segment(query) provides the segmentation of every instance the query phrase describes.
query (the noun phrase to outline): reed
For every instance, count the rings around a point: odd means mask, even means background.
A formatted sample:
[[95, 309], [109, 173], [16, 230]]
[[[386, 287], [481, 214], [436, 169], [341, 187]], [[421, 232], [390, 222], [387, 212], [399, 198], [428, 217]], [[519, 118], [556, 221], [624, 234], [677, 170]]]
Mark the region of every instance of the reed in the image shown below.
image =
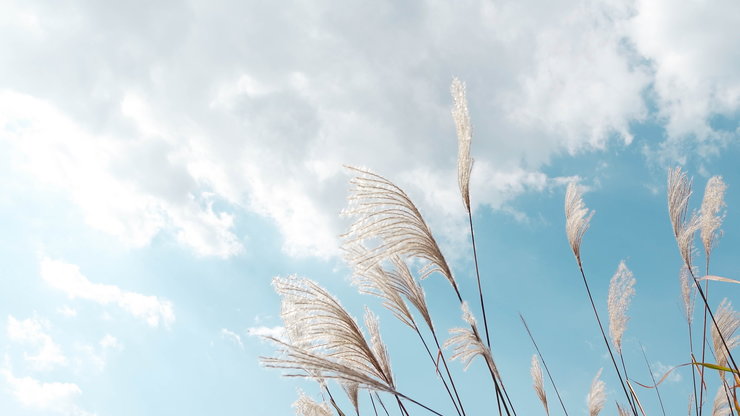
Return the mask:
[[[489, 320], [483, 288], [496, 286], [492, 279], [481, 279], [470, 190], [473, 162], [471, 155], [472, 130], [464, 82], [452, 80], [452, 117], [456, 128], [458, 149], [457, 166], [458, 185], [468, 223], [477, 287], [475, 313], [470, 308], [463, 291], [423, 215], [406, 192], [390, 180], [365, 168], [346, 167], [352, 175], [348, 206], [342, 213], [353, 220], [347, 231], [341, 237], [344, 256], [359, 291], [377, 300], [390, 314], [412, 332], [429, 361], [429, 376], [439, 380], [437, 387], [425, 386], [421, 394], [445, 394], [450, 411], [434, 409], [426, 401], [427, 397], [409, 397], [404, 387], [419, 381], [394, 372], [390, 352], [382, 338], [379, 318], [368, 306], [364, 311], [363, 326], [334, 296], [313, 280], [294, 276], [274, 278], [273, 286], [282, 299], [281, 314], [286, 331], [283, 338], [267, 337], [276, 347], [275, 355], [260, 358], [265, 367], [280, 369], [286, 377], [299, 377], [315, 381], [323, 401], [319, 402], [303, 392], [293, 406], [299, 416], [311, 416], [379, 414], [409, 416], [416, 413], [469, 415], [464, 398], [479, 394], [490, 398], [489, 413], [516, 416], [515, 402], [532, 401], [532, 397], [510, 397], [492, 349], [493, 320]], [[682, 264], [679, 285], [689, 337], [688, 362], [675, 365], [692, 367], [692, 392], [689, 398], [688, 414], [702, 415], [709, 369], [719, 375], [719, 390], [712, 404], [712, 415], [729, 415], [740, 411], [736, 390], [740, 385], [740, 374], [731, 351], [740, 343], [740, 316], [725, 299], [714, 311], [709, 305], [709, 280], [740, 283], [731, 279], [709, 275], [711, 254], [722, 233], [726, 185], [721, 177], [712, 177], [707, 183], [699, 212], [688, 213], [693, 181], [679, 168], [668, 170], [667, 191], [668, 215]], [[631, 318], [627, 314], [637, 282], [623, 260], [610, 280], [606, 305], [609, 336], [604, 327], [585, 272], [581, 247], [594, 213], [583, 202], [582, 189], [570, 182], [565, 190], [565, 234], [576, 261], [589, 302], [627, 404], [614, 403], [617, 415], [648, 416], [638, 388], [654, 388], [662, 414], [666, 414], [658, 387], [672, 370], [656, 380], [641, 343], [640, 348], [652, 382], [644, 385], [629, 376], [630, 364], [624, 351], [624, 335]], [[437, 313], [427, 299], [422, 283], [435, 274], [449, 282], [452, 294], [461, 307], [461, 325], [450, 329], [446, 341], [435, 323]], [[532, 387], [547, 416], [552, 412], [546, 389], [554, 389], [564, 415], [569, 415], [553, 376], [523, 316], [519, 315], [536, 352], [529, 361]], [[472, 392], [457, 388], [455, 368], [447, 361], [460, 361], [463, 372], [474, 364], [483, 365], [492, 381]], [[607, 389], [599, 369], [585, 398], [589, 416], [599, 416], [607, 403]], [[704, 316], [701, 359], [695, 356], [695, 297], [699, 295]], [[704, 250], [704, 277], [699, 276], [695, 265], [697, 233]], [[347, 397], [343, 400], [333, 395], [336, 382]], [[496, 344], [507, 342], [510, 337], [496, 336]], [[541, 364], [551, 384], [545, 387]], [[481, 328], [475, 314], [479, 313], [483, 323]], [[387, 407], [384, 399], [397, 403]]]

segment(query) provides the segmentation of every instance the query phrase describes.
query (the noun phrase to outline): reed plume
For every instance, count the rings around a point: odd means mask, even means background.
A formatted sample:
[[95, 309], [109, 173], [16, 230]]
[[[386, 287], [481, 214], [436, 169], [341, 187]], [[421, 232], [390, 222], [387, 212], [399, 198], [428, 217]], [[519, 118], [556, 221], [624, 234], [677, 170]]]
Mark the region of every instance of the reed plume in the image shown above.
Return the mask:
[[628, 391], [623, 378], [613, 354], [594, 302], [586, 276], [584, 271], [580, 252], [580, 248], [583, 236], [588, 227], [593, 214], [584, 204], [580, 190], [574, 182], [570, 182], [567, 187], [565, 199], [566, 233], [569, 243], [576, 259], [591, 306], [603, 339], [624, 393], [631, 406], [633, 415], [637, 416], [637, 411], [632, 401], [632, 397]]
[[469, 187], [473, 161], [470, 154], [470, 147], [472, 136], [472, 130], [467, 102], [465, 84], [457, 78], [454, 78], [451, 87], [451, 94], [453, 98], [453, 105], [452, 114], [456, 127], [458, 142], [458, 157], [457, 161], [458, 179], [458, 183], [461, 194], [466, 210], [470, 212], [471, 210]]
[[354, 408], [357, 415], [359, 415], [359, 384], [352, 382], [345, 382], [340, 384], [341, 385], [347, 396]]
[[587, 401], [589, 413], [590, 416], [597, 416], [603, 408], [606, 400], [605, 383], [599, 378], [603, 369], [600, 369], [592, 382], [590, 390], [587, 397]]
[[291, 406], [295, 408], [296, 416], [331, 416], [330, 409], [326, 403], [319, 404], [302, 392], [300, 392], [298, 400]]
[[740, 326], [740, 315], [732, 309], [731, 303], [725, 298], [720, 304], [715, 316], [717, 325], [711, 327], [711, 332], [714, 350], [716, 359], [719, 366], [727, 367], [729, 362], [728, 351], [734, 349], [740, 342], [740, 335], [735, 335], [735, 333]]
[[631, 299], [635, 292], [634, 288], [635, 280], [632, 273], [626, 266], [623, 260], [621, 261], [616, 272], [611, 279], [608, 296], [608, 309], [610, 321], [610, 335], [616, 349], [621, 356], [622, 352], [622, 338], [629, 319], [626, 312]]
[[723, 220], [723, 216], [720, 212], [724, 206], [724, 195], [726, 188], [721, 176], [713, 176], [707, 182], [701, 207], [700, 226], [701, 231], [700, 234], [705, 251], [707, 266], [708, 266], [711, 251], [717, 239], [721, 234], [720, 228]]
[[359, 371], [382, 381], [390, 387], [395, 387], [390, 367], [384, 362], [385, 358], [376, 354], [383, 350], [373, 343], [368, 344], [356, 322], [334, 297], [313, 281], [297, 277], [283, 278], [273, 278], [273, 284], [277, 293], [283, 297], [286, 313], [283, 317], [286, 328], [297, 327], [302, 329], [302, 346], [309, 350], [321, 350], [328, 358], [353, 367]]
[[685, 317], [690, 327], [693, 321], [694, 301], [695, 291], [693, 283], [691, 282], [692, 278], [687, 267], [684, 265], [681, 269], [679, 276], [681, 288], [681, 294], [684, 308], [683, 309]]
[[482, 341], [479, 335], [476, 321], [469, 309], [467, 302], [463, 302], [462, 306], [463, 320], [470, 325], [470, 328], [453, 328], [449, 330], [450, 334], [454, 334], [444, 344], [444, 348], [453, 348], [452, 360], [460, 360], [464, 365], [465, 371], [469, 367], [473, 359], [478, 356], [482, 357], [487, 363], [496, 379], [501, 379], [490, 350]]
[[593, 215], [593, 211], [590, 211], [586, 208], [580, 191], [575, 183], [571, 182], [567, 187], [565, 200], [566, 232], [569, 243], [579, 265], [581, 266], [581, 261], [580, 248], [583, 236], [589, 227], [590, 220]]
[[544, 387], [543, 376], [542, 371], [539, 365], [539, 361], [536, 354], [533, 354], [531, 361], [531, 365], [530, 372], [532, 379], [533, 383], [533, 387], [537, 395], [544, 407], [547, 415], [549, 415], [549, 411], [546, 394]]
[[618, 416], [629, 416], [630, 413], [628, 412], [626, 408], [624, 408], [618, 403], [616, 404], [617, 408]]
[[378, 239], [378, 245], [368, 249], [366, 253], [356, 257], [350, 252], [349, 261], [364, 270], [368, 269], [394, 256], [403, 257], [415, 257], [428, 261], [420, 273], [420, 278], [424, 279], [434, 272], [439, 272], [451, 283], [459, 299], [461, 299], [456, 281], [436, 241], [418, 209], [403, 190], [381, 176], [359, 168], [347, 167], [358, 175], [350, 181], [352, 187], [348, 198], [349, 206], [343, 213], [356, 218], [348, 232], [343, 235], [345, 246]]
[[712, 416], [726, 416], [730, 415], [732, 411], [729, 403], [728, 402], [728, 398], [729, 394], [724, 385], [720, 385], [714, 399], [713, 403], [712, 412]]
[[456, 78], [452, 81], [451, 92], [453, 99], [453, 107], [452, 114], [456, 126], [458, 141], [458, 182], [462, 198], [468, 215], [473, 253], [479, 296], [480, 305], [483, 318], [484, 327], [486, 338], [486, 345], [491, 348], [490, 336], [481, 281], [476, 248], [469, 189], [473, 160], [470, 155], [470, 147], [472, 136], [472, 130], [465, 91], [465, 84]]

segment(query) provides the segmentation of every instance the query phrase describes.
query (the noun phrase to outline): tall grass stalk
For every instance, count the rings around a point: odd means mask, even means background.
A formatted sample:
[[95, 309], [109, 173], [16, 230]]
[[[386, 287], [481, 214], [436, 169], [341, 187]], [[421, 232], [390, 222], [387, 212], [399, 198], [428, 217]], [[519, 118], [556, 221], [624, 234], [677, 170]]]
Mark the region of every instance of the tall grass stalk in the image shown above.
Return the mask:
[[565, 415], [568, 416], [568, 413], [562, 399], [556, 384], [551, 374], [544, 358], [531, 332], [525, 319], [522, 314], [519, 314], [521, 320], [529, 337], [533, 344], [542, 362], [547, 374], [550, 381], [555, 391], [557, 396]]

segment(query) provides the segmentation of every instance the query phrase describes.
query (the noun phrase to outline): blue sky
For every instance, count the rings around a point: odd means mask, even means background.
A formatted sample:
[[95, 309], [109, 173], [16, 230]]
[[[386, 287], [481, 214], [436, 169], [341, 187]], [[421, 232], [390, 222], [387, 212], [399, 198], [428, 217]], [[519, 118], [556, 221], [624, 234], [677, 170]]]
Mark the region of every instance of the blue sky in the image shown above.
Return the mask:
[[[740, 152], [740, 39], [740, 8], [733, 1], [672, 3], [667, 1], [569, 1], [357, 2], [126, 2], [122, 3], [19, 1], [0, 1], [0, 328], [0, 415], [188, 415], [205, 414], [290, 415], [299, 388], [319, 401], [316, 384], [281, 378], [279, 372], [260, 367], [258, 357], [274, 350], [257, 335], [280, 333], [280, 301], [271, 288], [272, 277], [298, 274], [315, 280], [335, 294], [352, 314], [361, 318], [365, 304], [378, 313], [401, 391], [449, 415], [452, 411], [412, 335], [372, 298], [358, 294], [339, 255], [339, 236], [350, 223], [340, 216], [350, 186], [344, 164], [367, 167], [405, 188], [429, 222], [471, 306], [476, 296], [466, 217], [456, 184], [456, 141], [448, 86], [455, 75], [466, 82], [474, 133], [471, 193], [482, 276], [492, 330], [493, 352], [519, 414], [544, 414], [531, 386], [529, 367], [533, 349], [518, 319], [519, 311], [526, 316], [572, 415], [587, 414], [585, 398], [594, 375], [603, 366], [608, 398], [604, 414], [613, 414], [621, 391], [597, 330], [564, 230], [563, 199], [567, 182], [579, 181], [588, 207], [596, 211], [582, 248], [585, 269], [604, 318], [609, 279], [623, 259], [637, 279], [624, 348], [630, 376], [643, 383], [649, 379], [640, 350], [642, 344], [656, 373], [688, 360], [688, 342], [678, 283], [679, 259], [667, 214], [665, 191], [667, 168], [681, 165], [695, 180], [691, 209], [698, 208], [707, 178], [721, 174], [728, 185], [724, 233], [712, 257], [712, 274], [738, 279]], [[493, 394], [480, 361], [464, 373], [459, 362], [452, 367], [469, 414], [490, 413]], [[461, 326], [459, 308], [447, 282], [437, 274], [422, 282], [438, 327]], [[686, 411], [691, 373], [682, 368], [662, 385], [667, 414]], [[737, 304], [736, 286], [713, 282], [712, 304], [726, 297]], [[652, 390], [637, 391], [651, 415], [660, 412]], [[554, 392], [547, 385], [552, 414], [559, 414]]]

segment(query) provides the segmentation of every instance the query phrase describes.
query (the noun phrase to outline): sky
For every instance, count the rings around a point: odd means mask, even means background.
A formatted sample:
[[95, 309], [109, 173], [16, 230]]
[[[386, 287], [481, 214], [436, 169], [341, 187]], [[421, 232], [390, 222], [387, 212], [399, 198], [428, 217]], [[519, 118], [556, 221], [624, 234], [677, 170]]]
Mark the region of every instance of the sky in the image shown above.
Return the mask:
[[[728, 185], [722, 237], [712, 255], [711, 274], [740, 280], [740, 172], [737, 161], [740, 156], [740, 6], [732, 0], [682, 2], [611, 0], [406, 2], [386, 1], [74, 1], [0, 0], [0, 305], [0, 415], [290, 415], [299, 389], [318, 401], [321, 393], [314, 382], [288, 379], [260, 365], [258, 357], [272, 355], [275, 348], [260, 335], [281, 335], [280, 300], [271, 287], [272, 277], [294, 275], [313, 279], [337, 296], [358, 320], [366, 304], [378, 314], [400, 390], [447, 415], [453, 412], [415, 338], [375, 298], [358, 294], [340, 252], [340, 236], [351, 222], [343, 216], [351, 175], [343, 166], [368, 167], [406, 190], [431, 227], [475, 313], [476, 292], [466, 215], [457, 186], [457, 142], [451, 112], [450, 82], [457, 76], [466, 83], [473, 129], [471, 199], [494, 356], [519, 415], [543, 414], [528, 373], [533, 350], [517, 314], [525, 315], [571, 415], [587, 415], [586, 394], [600, 367], [608, 396], [604, 414], [616, 414], [615, 401], [625, 402], [592, 313], [564, 229], [563, 203], [566, 183], [577, 181], [594, 216], [582, 246], [583, 262], [599, 312], [605, 316], [609, 280], [623, 259], [637, 280], [623, 349], [631, 380], [650, 382], [641, 345], [656, 375], [689, 360], [687, 327], [682, 314], [678, 276], [681, 264], [666, 210], [667, 169], [680, 165], [695, 182], [690, 208], [698, 210], [707, 179], [720, 174]], [[480, 360], [465, 372], [457, 361], [451, 366], [469, 415], [491, 413], [494, 395]], [[423, 282], [436, 324], [445, 330], [463, 324], [448, 281], [434, 274]], [[692, 372], [682, 367], [660, 385], [667, 414], [686, 412]], [[735, 284], [712, 282], [709, 304], [738, 300]], [[661, 412], [653, 389], [637, 391], [650, 415]], [[552, 386], [547, 385], [552, 414], [561, 414]], [[343, 407], [350, 408], [337, 385], [331, 385]], [[709, 397], [713, 398], [718, 377], [711, 373]], [[372, 412], [363, 395], [363, 415]]]

